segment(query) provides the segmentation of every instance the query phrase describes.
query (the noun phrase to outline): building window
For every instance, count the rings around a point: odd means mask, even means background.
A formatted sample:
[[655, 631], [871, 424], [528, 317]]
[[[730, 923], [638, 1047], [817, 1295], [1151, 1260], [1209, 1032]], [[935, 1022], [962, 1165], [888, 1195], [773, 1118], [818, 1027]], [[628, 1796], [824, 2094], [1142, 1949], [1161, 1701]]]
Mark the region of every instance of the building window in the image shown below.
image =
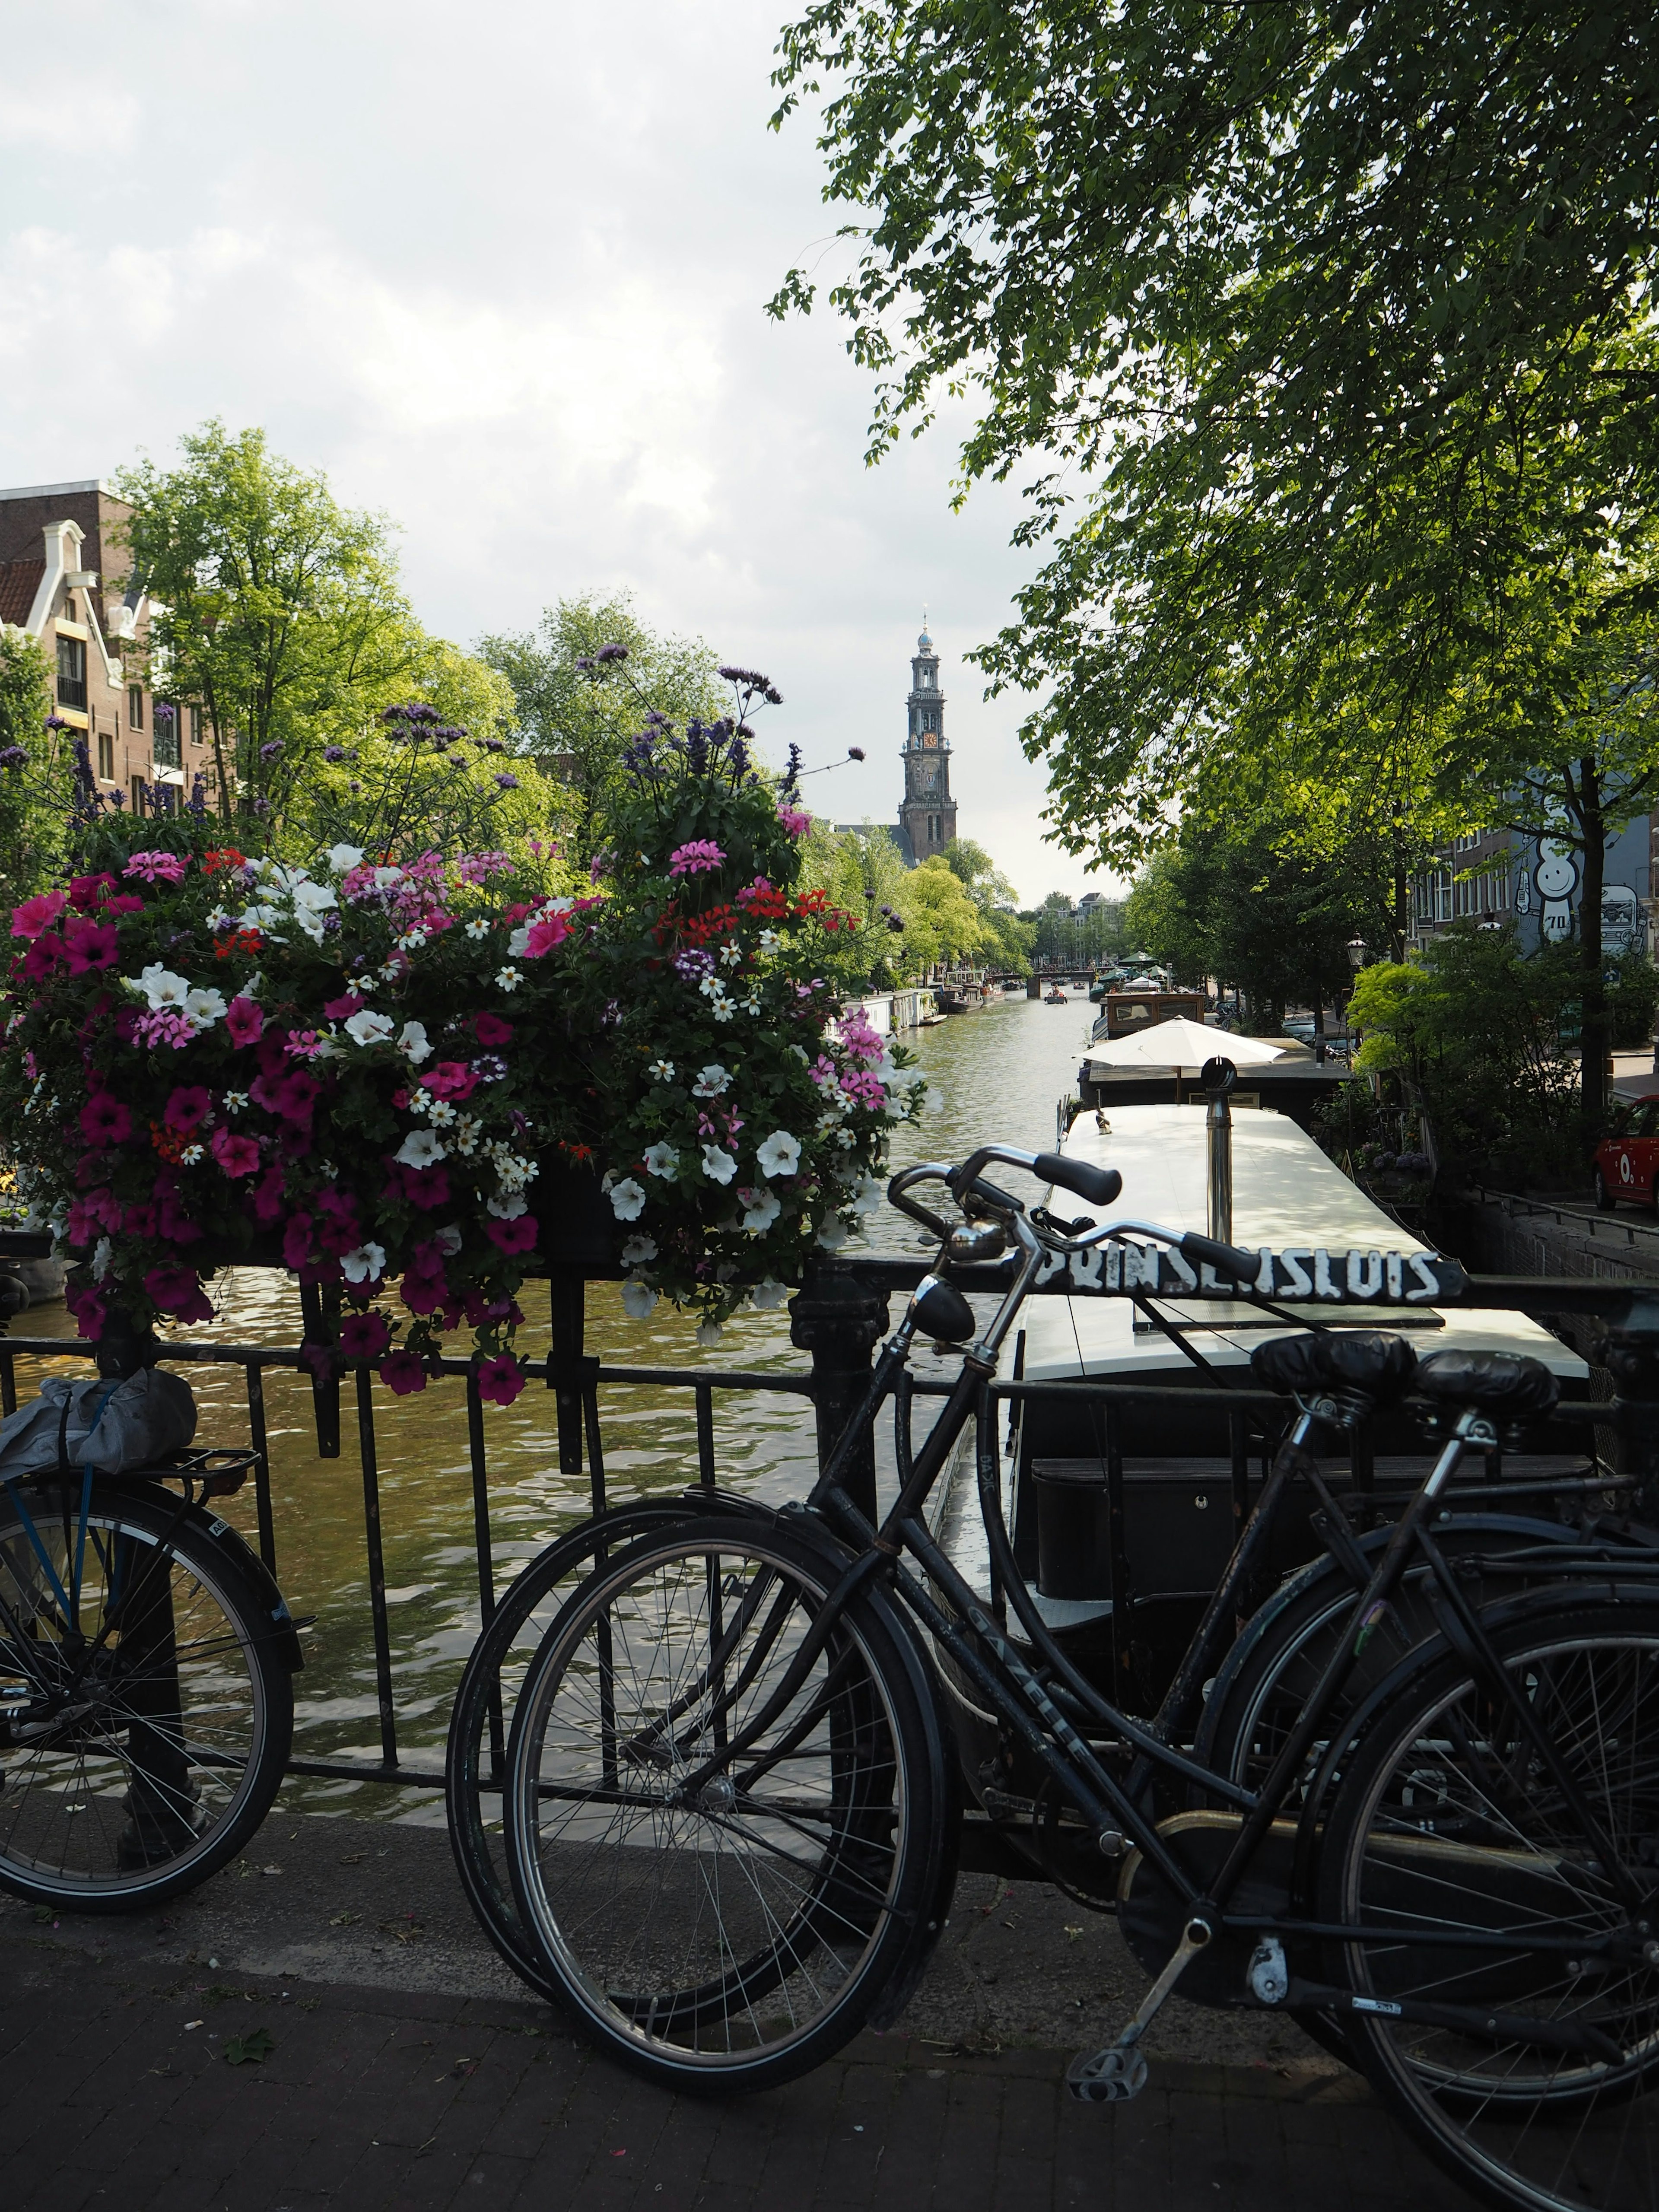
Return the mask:
[[129, 727], [131, 732], [142, 732], [144, 726], [144, 712], [143, 686], [133, 685], [128, 687], [128, 703]]
[[57, 639], [57, 697], [58, 704], [85, 712], [87, 702], [86, 667], [86, 649], [84, 641], [59, 635]]
[[164, 702], [157, 701], [154, 718], [152, 741], [152, 757], [156, 765], [174, 768], [180, 766], [180, 738], [179, 710]]
[[63, 619], [73, 622], [76, 619], [75, 603], [71, 594], [66, 594], [63, 613]]
[[141, 775], [132, 775], [130, 780], [130, 787], [131, 810], [135, 817], [142, 817], [146, 810], [146, 794], [147, 787], [145, 780]]
[[98, 765], [97, 773], [100, 781], [113, 781], [115, 775], [115, 741], [113, 732], [100, 730], [98, 734], [97, 745]]
[[199, 746], [203, 741], [203, 714], [200, 707], [191, 706], [189, 710], [190, 720], [190, 741], [194, 745]]

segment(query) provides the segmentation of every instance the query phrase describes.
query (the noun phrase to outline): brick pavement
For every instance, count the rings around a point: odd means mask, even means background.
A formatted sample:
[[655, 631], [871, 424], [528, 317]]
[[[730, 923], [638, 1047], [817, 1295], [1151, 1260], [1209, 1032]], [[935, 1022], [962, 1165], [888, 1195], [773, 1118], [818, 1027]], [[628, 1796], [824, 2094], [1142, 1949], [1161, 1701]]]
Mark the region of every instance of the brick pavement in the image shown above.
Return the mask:
[[[1143, 2097], [1118, 2109], [1086, 2110], [1063, 2094], [1063, 2055], [1025, 2049], [967, 2057], [916, 2041], [867, 2035], [815, 2074], [776, 2092], [719, 2103], [670, 2096], [592, 2054], [538, 2005], [412, 1991], [229, 1979], [0, 1943], [0, 2197], [17, 2212], [441, 2212], [472, 2204], [578, 2212], [1066, 2212], [1066, 2208], [1268, 2212], [1303, 2204], [1449, 2212], [1468, 2202], [1406, 2143], [1354, 2078], [1287, 2068], [1162, 2063]], [[263, 2026], [275, 2039], [263, 2063], [226, 2063], [227, 2043]]]

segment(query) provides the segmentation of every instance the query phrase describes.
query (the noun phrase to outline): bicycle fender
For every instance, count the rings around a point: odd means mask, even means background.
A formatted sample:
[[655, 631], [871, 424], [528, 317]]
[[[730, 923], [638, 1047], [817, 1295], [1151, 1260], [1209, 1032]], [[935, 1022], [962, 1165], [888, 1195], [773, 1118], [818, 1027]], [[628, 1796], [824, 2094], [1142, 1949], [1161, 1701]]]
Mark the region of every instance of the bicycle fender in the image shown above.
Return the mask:
[[303, 1670], [304, 1660], [296, 1625], [275, 1577], [258, 1554], [230, 1523], [201, 1512], [191, 1515], [191, 1524], [211, 1541], [255, 1594], [262, 1617], [271, 1624], [266, 1632], [282, 1663], [291, 1674]]

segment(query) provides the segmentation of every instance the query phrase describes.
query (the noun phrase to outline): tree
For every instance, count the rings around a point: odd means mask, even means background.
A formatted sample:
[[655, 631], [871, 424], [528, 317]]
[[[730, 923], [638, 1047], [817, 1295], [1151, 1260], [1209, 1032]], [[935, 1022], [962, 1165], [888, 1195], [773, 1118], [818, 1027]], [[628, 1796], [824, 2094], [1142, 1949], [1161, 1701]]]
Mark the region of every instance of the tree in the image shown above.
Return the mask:
[[38, 642], [24, 630], [0, 623], [0, 894], [9, 908], [44, 886], [63, 851], [68, 799], [66, 770], [70, 750], [63, 732], [46, 726], [53, 709], [45, 659]]
[[988, 962], [995, 968], [1018, 975], [1030, 974], [1036, 930], [1018, 915], [1014, 885], [995, 866], [988, 853], [974, 841], [955, 838], [945, 847], [944, 859], [980, 913], [983, 933], [981, 948]]
[[116, 489], [134, 510], [120, 533], [153, 606], [146, 653], [151, 686], [173, 698], [199, 702], [209, 718], [220, 812], [251, 825], [269, 821], [329, 744], [360, 734], [374, 713], [407, 684], [419, 661], [423, 638], [404, 599], [384, 519], [342, 507], [320, 472], [307, 472], [270, 453], [263, 429], [231, 435], [216, 418], [181, 439], [182, 464], [165, 471], [148, 459], [118, 474]]
[[652, 710], [681, 726], [695, 718], [712, 724], [728, 707], [712, 653], [699, 641], [655, 635], [636, 618], [628, 595], [607, 599], [589, 593], [564, 599], [544, 610], [535, 633], [489, 635], [478, 641], [477, 655], [511, 685], [520, 731], [519, 744], [573, 792], [574, 857], [585, 866], [605, 841], [605, 815], [621, 788], [623, 753]]
[[[993, 683], [1043, 693], [1022, 735], [1054, 768], [1050, 817], [1064, 847], [1133, 863], [1167, 836], [1170, 808], [1213, 757], [1262, 750], [1316, 693], [1421, 754], [1517, 574], [1537, 564], [1506, 486], [1512, 448], [1569, 458], [1577, 475], [1561, 507], [1570, 526], [1616, 556], [1629, 520], [1649, 506], [1659, 455], [1659, 358], [1644, 313], [1659, 254], [1659, 212], [1649, 185], [1659, 152], [1659, 21], [1632, 0], [1516, 7], [1510, 0], [1302, 0], [1221, 11], [1198, 0], [1137, 0], [1106, 11], [1067, 0], [820, 0], [782, 33], [778, 120], [827, 84], [820, 142], [830, 161], [826, 196], [859, 209], [857, 266], [830, 295], [852, 325], [851, 351], [878, 375], [872, 454], [928, 419], [941, 389], [973, 394], [978, 417], [963, 448], [963, 484], [1034, 463], [1020, 543], [1056, 542], [1007, 629], [979, 656]], [[792, 271], [772, 307], [811, 307], [812, 285]]]

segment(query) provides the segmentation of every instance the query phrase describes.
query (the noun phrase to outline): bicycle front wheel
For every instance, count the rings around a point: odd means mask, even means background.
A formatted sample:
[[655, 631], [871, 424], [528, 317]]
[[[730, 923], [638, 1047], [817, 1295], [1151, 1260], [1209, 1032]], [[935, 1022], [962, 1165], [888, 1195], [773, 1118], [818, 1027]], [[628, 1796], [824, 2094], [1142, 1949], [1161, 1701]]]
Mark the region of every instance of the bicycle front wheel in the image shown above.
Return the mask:
[[0, 1887], [42, 1902], [90, 1911], [147, 1907], [197, 1884], [236, 1854], [264, 1816], [280, 1784], [292, 1735], [293, 1688], [258, 1598], [207, 1532], [164, 1494], [97, 1485], [82, 1526], [78, 1482], [65, 1495], [57, 1486], [0, 1492]]
[[[1490, 2203], [1536, 2212], [1654, 2212], [1659, 2192], [1659, 1970], [1654, 1964], [1659, 1890], [1659, 1603], [1638, 1594], [1596, 1603], [1564, 1599], [1492, 1631], [1511, 1692], [1506, 1697], [1458, 1656], [1428, 1657], [1373, 1726], [1338, 1790], [1322, 1864], [1322, 1917], [1369, 1933], [1340, 1948], [1339, 1970], [1367, 2008], [1345, 2014], [1349, 2039], [1366, 2072], [1429, 2151]], [[1559, 1772], [1534, 1747], [1516, 1705], [1540, 1723], [1560, 1761]], [[1638, 1893], [1633, 1906], [1602, 1856], [1607, 1845]]]
[[938, 1905], [948, 1788], [925, 1664], [886, 1601], [860, 1591], [823, 1632], [815, 1626], [843, 1563], [764, 1521], [705, 1519], [647, 1537], [589, 1577], [555, 1620], [522, 1686], [509, 1748], [507, 1847], [523, 1929], [562, 2002], [614, 2054], [670, 2086], [713, 2091], [769, 2087], [812, 2068], [855, 2033], [914, 1959]]

